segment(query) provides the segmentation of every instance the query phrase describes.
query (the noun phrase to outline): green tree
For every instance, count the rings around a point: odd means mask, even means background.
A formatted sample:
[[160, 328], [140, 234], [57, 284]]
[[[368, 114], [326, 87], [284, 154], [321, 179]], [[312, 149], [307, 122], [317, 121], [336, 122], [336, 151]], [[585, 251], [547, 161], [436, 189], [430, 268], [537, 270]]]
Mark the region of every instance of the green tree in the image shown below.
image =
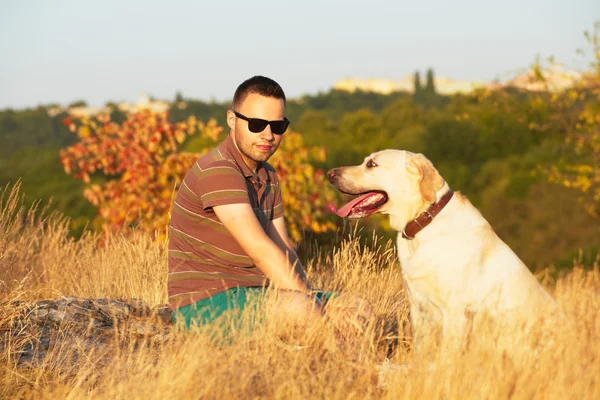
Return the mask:
[[68, 105], [68, 108], [81, 107], [87, 107], [88, 104], [87, 103], [85, 100], [78, 100], [73, 102]]
[[335, 166], [356, 164], [361, 163], [365, 156], [377, 150], [382, 150], [382, 145], [385, 139], [385, 135], [382, 131], [380, 117], [368, 109], [361, 109], [354, 112], [344, 114], [339, 126], [340, 135], [334, 144], [339, 151], [335, 155], [333, 154], [327, 159]]
[[338, 138], [337, 126], [330, 121], [322, 111], [317, 111], [311, 109], [302, 114], [302, 116], [298, 118], [297, 122], [293, 122], [292, 125], [295, 131], [299, 132], [302, 136], [307, 146], [314, 146], [323, 145], [328, 142], [328, 139]]
[[417, 70], [414, 74], [414, 93], [417, 94], [421, 92], [422, 90], [422, 88], [420, 74]]
[[433, 71], [430, 67], [427, 71], [426, 78], [426, 83], [425, 90], [427, 93], [434, 94], [436, 93], [435, 88], [434, 79], [434, 75]]
[[176, 94], [175, 99], [175, 103], [178, 103], [184, 101], [184, 98], [181, 92], [182, 91], [177, 91]]

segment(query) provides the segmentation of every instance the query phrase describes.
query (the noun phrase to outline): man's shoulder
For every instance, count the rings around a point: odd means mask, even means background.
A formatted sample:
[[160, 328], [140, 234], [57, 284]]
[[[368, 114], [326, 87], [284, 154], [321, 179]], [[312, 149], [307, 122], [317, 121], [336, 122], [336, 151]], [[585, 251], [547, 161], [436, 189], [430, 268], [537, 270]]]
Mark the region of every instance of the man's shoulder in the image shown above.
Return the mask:
[[227, 154], [222, 151], [219, 146], [212, 149], [198, 159], [196, 163], [199, 168], [204, 171], [205, 170], [213, 168], [221, 168], [234, 170], [239, 172], [239, 168], [236, 163], [234, 159], [227, 157]]

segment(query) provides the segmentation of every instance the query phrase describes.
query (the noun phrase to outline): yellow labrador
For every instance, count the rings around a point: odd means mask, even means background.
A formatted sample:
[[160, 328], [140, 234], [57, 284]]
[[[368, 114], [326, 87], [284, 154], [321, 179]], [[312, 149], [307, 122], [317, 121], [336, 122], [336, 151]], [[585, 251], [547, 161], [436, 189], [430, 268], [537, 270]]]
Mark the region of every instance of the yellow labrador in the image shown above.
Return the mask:
[[333, 186], [344, 193], [358, 196], [339, 209], [329, 206], [338, 216], [350, 218], [362, 218], [377, 212], [390, 215], [391, 227], [398, 231], [397, 250], [411, 305], [411, 320], [417, 347], [419, 338], [436, 330], [445, 338], [461, 338], [472, 316], [484, 313], [505, 322], [509, 320], [514, 328], [525, 323], [533, 323], [547, 312], [553, 312], [557, 305], [520, 259], [496, 234], [490, 225], [475, 207], [461, 193], [454, 193], [429, 160], [424, 155], [398, 150], [386, 150], [369, 155], [361, 165], [331, 169], [327, 175]]

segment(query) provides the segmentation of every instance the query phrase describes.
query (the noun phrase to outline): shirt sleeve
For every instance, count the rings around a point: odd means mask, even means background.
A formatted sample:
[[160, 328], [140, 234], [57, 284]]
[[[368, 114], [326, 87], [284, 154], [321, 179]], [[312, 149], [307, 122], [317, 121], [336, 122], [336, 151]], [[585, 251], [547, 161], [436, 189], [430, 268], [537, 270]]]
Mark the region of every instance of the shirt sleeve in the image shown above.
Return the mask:
[[221, 160], [213, 162], [204, 168], [197, 166], [198, 175], [193, 189], [196, 196], [201, 199], [203, 209], [206, 210], [214, 206], [230, 204], [250, 203], [247, 185], [244, 177], [237, 167], [227, 160]]

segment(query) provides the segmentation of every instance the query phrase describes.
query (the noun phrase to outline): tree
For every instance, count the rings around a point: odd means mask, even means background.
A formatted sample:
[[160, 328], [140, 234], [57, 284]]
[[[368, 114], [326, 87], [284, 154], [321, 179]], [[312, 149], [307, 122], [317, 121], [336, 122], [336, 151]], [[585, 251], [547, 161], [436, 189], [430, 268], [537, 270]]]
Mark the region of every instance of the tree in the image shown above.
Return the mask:
[[[124, 123], [116, 123], [107, 115], [100, 115], [93, 119], [73, 120], [67, 117], [64, 122], [79, 138], [78, 143], [59, 152], [65, 172], [83, 180], [87, 185], [83, 196], [99, 209], [94, 225], [106, 232], [113, 232], [134, 226], [159, 238], [165, 237], [174, 194], [189, 169], [200, 156], [214, 146], [222, 131], [214, 119], [204, 123], [191, 116], [186, 120], [173, 123], [168, 121], [167, 112], [157, 113], [150, 110], [143, 110], [127, 115]], [[282, 182], [288, 229], [293, 240], [300, 241], [303, 230], [319, 233], [336, 229], [328, 213], [327, 205], [335, 196], [323, 171], [313, 167], [311, 162], [324, 161], [326, 151], [322, 148], [306, 148], [300, 135], [291, 131], [286, 133], [282, 146], [270, 162], [275, 167]], [[197, 152], [180, 152], [179, 147], [188, 137], [198, 133], [205, 139], [206, 146]]]
[[422, 88], [420, 74], [417, 70], [414, 74], [414, 93], [417, 94], [421, 92], [422, 90]]
[[370, 153], [382, 149], [381, 145], [385, 138], [385, 132], [383, 132], [381, 125], [381, 118], [370, 110], [366, 109], [362, 109], [349, 113], [344, 114], [339, 125], [339, 129], [340, 139], [336, 140], [336, 144], [342, 151], [338, 153], [336, 157], [330, 160], [336, 166], [358, 164]]
[[[579, 77], [574, 79], [570, 87], [549, 94], [552, 83], [552, 71], [557, 69], [555, 65], [545, 69], [540, 66], [539, 62], [534, 65], [531, 71], [531, 80], [543, 83], [546, 88], [546, 92], [536, 93], [529, 105], [529, 115], [534, 116], [529, 125], [532, 131], [545, 134], [559, 133], [560, 150], [549, 164], [540, 166], [540, 170], [552, 181], [577, 190], [582, 193], [581, 199], [588, 213], [596, 217], [600, 217], [600, 117], [600, 47], [600, 21], [595, 23], [593, 32], [584, 32], [592, 51], [593, 59], [588, 70]], [[542, 109], [547, 117], [542, 120], [536, 117]]]
[[323, 170], [312, 166], [318, 163], [324, 163], [326, 158], [325, 147], [309, 147], [305, 146], [302, 135], [292, 131], [287, 131], [280, 148], [268, 162], [275, 168], [280, 179], [284, 205], [287, 229], [292, 240], [297, 243], [302, 239], [304, 231], [318, 234], [335, 230], [338, 226], [332, 222], [333, 216], [328, 209], [328, 204], [334, 200], [338, 194], [327, 181], [327, 177]]
[[434, 74], [432, 69], [430, 67], [427, 71], [426, 78], [426, 83], [425, 90], [426, 92], [431, 94], [435, 94]]
[[78, 100], [69, 104], [67, 108], [83, 107], [87, 107], [88, 104], [87, 103], [85, 100]]
[[[99, 115], [94, 120], [84, 119], [77, 121], [66, 118], [64, 122], [72, 132], [76, 130], [79, 142], [60, 152], [61, 161], [65, 172], [83, 180], [88, 185], [84, 191], [84, 197], [98, 208], [98, 215], [95, 221], [96, 226], [107, 232], [113, 232], [136, 224], [139, 229], [165, 237], [173, 193], [187, 171], [199, 155], [192, 153], [178, 153], [178, 146], [188, 136], [198, 132], [216, 141], [221, 129], [213, 120], [205, 124], [192, 117], [185, 121], [176, 123], [168, 123], [166, 113], [155, 113], [149, 110], [142, 110], [128, 115], [122, 124], [112, 121], [108, 115]], [[103, 176], [103, 182], [92, 182], [92, 177], [96, 172]]]

